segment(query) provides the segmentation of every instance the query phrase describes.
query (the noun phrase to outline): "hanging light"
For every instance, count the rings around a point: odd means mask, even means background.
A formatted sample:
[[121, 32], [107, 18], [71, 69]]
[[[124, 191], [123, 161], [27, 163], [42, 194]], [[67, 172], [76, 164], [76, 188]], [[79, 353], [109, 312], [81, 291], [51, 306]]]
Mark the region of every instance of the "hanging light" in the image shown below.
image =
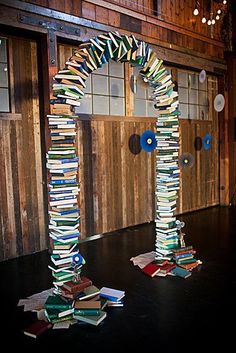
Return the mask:
[[209, 19], [207, 22], [208, 25], [210, 26], [212, 23], [213, 22]]
[[199, 15], [199, 1], [195, 1], [195, 7], [193, 13], [194, 17], [195, 16]]
[[211, 22], [211, 23], [213, 26], [216, 22], [214, 18], [213, 18]]
[[218, 13], [220, 16], [221, 12], [221, 9], [218, 9], [217, 11], [217, 15]]
[[218, 19], [219, 21], [220, 17], [217, 13], [216, 18], [217, 21]]
[[224, 0], [223, 3], [225, 5], [228, 3], [226, 2], [228, 1]]
[[207, 21], [205, 16], [203, 16], [202, 21], [202, 22], [204, 25]]

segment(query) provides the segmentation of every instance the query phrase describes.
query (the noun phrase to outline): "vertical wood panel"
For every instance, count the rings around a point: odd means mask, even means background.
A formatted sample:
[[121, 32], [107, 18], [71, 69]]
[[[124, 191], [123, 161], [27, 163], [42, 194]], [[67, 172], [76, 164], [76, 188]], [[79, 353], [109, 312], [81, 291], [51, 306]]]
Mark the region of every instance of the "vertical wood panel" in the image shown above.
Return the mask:
[[45, 249], [47, 245], [46, 239], [44, 201], [43, 188], [41, 138], [39, 108], [38, 73], [37, 62], [37, 45], [35, 41], [11, 37], [9, 40], [9, 46], [10, 82], [14, 96], [11, 100], [14, 112], [21, 116], [21, 120], [14, 120], [14, 114], [9, 114], [9, 120], [3, 118], [1, 122], [0, 156], [1, 174], [0, 182], [1, 198], [1, 230], [0, 234], [1, 238], [0, 243], [3, 247], [0, 255], [1, 259], [7, 259]]

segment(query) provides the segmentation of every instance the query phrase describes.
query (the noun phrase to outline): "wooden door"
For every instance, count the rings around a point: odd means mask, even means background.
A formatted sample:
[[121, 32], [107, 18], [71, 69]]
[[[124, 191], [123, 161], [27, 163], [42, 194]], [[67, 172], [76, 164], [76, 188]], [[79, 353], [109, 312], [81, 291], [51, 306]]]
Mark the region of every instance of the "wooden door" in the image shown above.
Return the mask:
[[0, 112], [0, 196], [1, 200], [0, 205], [0, 260], [8, 259], [42, 250], [47, 247], [47, 240], [45, 224], [45, 217], [43, 183], [43, 171], [41, 137], [41, 129], [39, 105], [38, 68], [37, 55], [37, 44], [34, 40], [21, 38], [17, 38], [5, 36], [5, 40], [7, 47], [8, 64], [7, 62], [4, 70], [8, 70], [9, 112]]

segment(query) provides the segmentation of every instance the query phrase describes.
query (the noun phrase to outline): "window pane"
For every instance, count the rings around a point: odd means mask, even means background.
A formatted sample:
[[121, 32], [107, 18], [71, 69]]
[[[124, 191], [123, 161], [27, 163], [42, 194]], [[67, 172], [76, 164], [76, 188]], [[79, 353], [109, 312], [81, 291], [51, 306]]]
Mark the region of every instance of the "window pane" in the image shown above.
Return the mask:
[[123, 79], [115, 78], [110, 78], [110, 95], [113, 96], [120, 97], [124, 97], [124, 81]]
[[199, 119], [202, 120], [207, 120], [209, 119], [209, 115], [208, 108], [207, 106], [201, 106], [200, 104], [199, 109]]
[[93, 94], [108, 95], [108, 77], [94, 74], [95, 75], [92, 75], [93, 93]]
[[136, 95], [135, 93], [136, 98], [141, 98], [145, 99], [146, 97], [146, 92], [148, 85], [148, 84], [144, 82], [140, 75], [138, 76], [136, 76]]
[[192, 104], [198, 104], [198, 90], [192, 89], [191, 89], [189, 93], [189, 103]]
[[199, 91], [199, 104], [201, 105], [208, 106], [208, 99], [207, 92], [203, 91]]
[[108, 75], [108, 66], [109, 65], [105, 64], [100, 68], [96, 69], [97, 70], [93, 73], [95, 74], [102, 75]]
[[93, 98], [93, 113], [96, 114], [102, 114], [109, 115], [109, 98], [108, 96], [104, 96], [94, 95]]
[[183, 103], [188, 103], [188, 89], [186, 88], [181, 88], [181, 86], [178, 90], [179, 94], [179, 101]]
[[199, 83], [198, 78], [198, 74], [192, 73], [193, 74], [189, 74], [189, 84], [190, 88], [198, 89], [198, 81]]
[[6, 87], [7, 89], [8, 85], [8, 69], [7, 64], [0, 63], [0, 87]]
[[205, 79], [205, 81], [203, 83], [199, 82], [199, 89], [205, 91], [207, 91], [207, 79]]
[[10, 110], [9, 102], [9, 98], [8, 89], [4, 88], [0, 88], [0, 112], [9, 112]]
[[154, 108], [154, 102], [152, 101], [146, 101], [147, 107], [147, 116], [150, 117], [157, 117], [157, 109]]
[[7, 61], [7, 52], [6, 43], [6, 39], [2, 38], [0, 38], [0, 62], [6, 63]]
[[146, 116], [146, 105], [145, 100], [139, 99], [135, 99], [134, 102], [134, 115], [137, 116]]
[[109, 64], [109, 75], [112, 76], [119, 77], [123, 78], [124, 76], [124, 64], [122, 63], [117, 62], [110, 60], [108, 66]]
[[84, 113], [85, 114], [92, 114], [92, 95], [90, 94], [85, 94], [81, 101], [81, 105], [79, 107], [75, 109], [76, 114]]
[[186, 104], [180, 103], [179, 105], [179, 109], [181, 113], [180, 118], [183, 118], [188, 119], [188, 105]]
[[198, 106], [196, 105], [189, 105], [189, 118], [192, 119], [198, 119]]
[[125, 114], [125, 102], [124, 98], [114, 97], [110, 97], [110, 114], [113, 115], [117, 115], [124, 116]]
[[186, 87], [187, 89], [188, 85], [188, 76], [187, 72], [182, 71], [178, 71], [178, 87]]
[[86, 93], [91, 93], [92, 92], [91, 81], [91, 76], [90, 74], [86, 80], [85, 85], [86, 83], [86, 88], [83, 90], [85, 94]]

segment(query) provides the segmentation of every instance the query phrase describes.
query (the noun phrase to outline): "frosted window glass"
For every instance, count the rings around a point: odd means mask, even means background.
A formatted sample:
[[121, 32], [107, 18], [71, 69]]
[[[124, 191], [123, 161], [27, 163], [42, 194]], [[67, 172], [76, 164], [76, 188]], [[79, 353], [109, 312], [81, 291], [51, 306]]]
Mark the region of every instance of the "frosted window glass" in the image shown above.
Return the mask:
[[184, 118], [187, 119], [188, 117], [188, 105], [186, 104], [180, 103], [179, 105], [179, 109], [181, 113], [180, 118]]
[[85, 94], [86, 93], [92, 93], [91, 80], [91, 76], [90, 74], [86, 80], [85, 85], [86, 83], [86, 88], [83, 90]]
[[147, 107], [147, 116], [150, 117], [157, 117], [157, 109], [154, 108], [154, 103], [151, 101], [146, 101]]
[[139, 75], [140, 76], [136, 76], [136, 92], [135, 97], [137, 98], [141, 98], [145, 99], [146, 97], [146, 93], [148, 86], [148, 84], [144, 82], [141, 76]]
[[110, 76], [119, 77], [123, 78], [124, 76], [124, 64], [122, 63], [117, 62], [113, 61], [109, 61], [108, 68], [109, 66], [109, 74]]
[[207, 92], [201, 91], [199, 91], [199, 104], [201, 105], [208, 106], [208, 99]]
[[207, 79], [205, 79], [205, 81], [203, 83], [199, 82], [199, 90], [202, 90], [207, 91]]
[[115, 78], [110, 78], [110, 94], [111, 96], [115, 96], [124, 97], [124, 81], [123, 79]]
[[153, 88], [148, 85], [147, 92], [146, 91], [147, 95], [147, 99], [152, 100], [153, 90]]
[[199, 80], [198, 78], [198, 74], [192, 73], [194, 74], [189, 74], [189, 78], [190, 88], [198, 89], [198, 84]]
[[105, 64], [100, 68], [96, 69], [97, 70], [93, 73], [95, 74], [102, 75], [108, 75], [108, 66], [109, 65]]
[[179, 101], [183, 103], [188, 103], [188, 89], [186, 88], [179, 87], [178, 91], [179, 93]]
[[0, 62], [6, 63], [7, 61], [7, 54], [6, 43], [6, 39], [0, 37]]
[[9, 102], [9, 98], [8, 89], [4, 88], [0, 88], [0, 112], [8, 112], [10, 111]]
[[96, 114], [102, 114], [109, 115], [109, 98], [108, 96], [104, 96], [94, 95], [93, 98], [93, 113]]
[[208, 107], [206, 106], [201, 106], [200, 104], [199, 109], [199, 119], [202, 120], [208, 120], [209, 118]]
[[92, 114], [92, 95], [88, 94], [85, 94], [81, 101], [80, 100], [81, 104], [80, 106], [75, 108], [75, 113], [78, 114], [82, 113], [87, 114]]
[[134, 115], [137, 116], [146, 116], [146, 104], [145, 100], [139, 99], [135, 99], [134, 102]]
[[181, 87], [186, 87], [187, 89], [188, 85], [188, 76], [187, 72], [182, 71], [178, 71], [178, 86]]
[[7, 64], [0, 63], [0, 87], [8, 87], [8, 69]]
[[189, 103], [192, 104], [198, 104], [198, 90], [192, 89], [191, 89], [189, 93]]
[[190, 119], [198, 119], [198, 106], [196, 105], [189, 105], [189, 115]]
[[92, 78], [93, 92], [94, 94], [107, 95], [108, 95], [109, 90], [108, 87], [108, 77], [94, 74], [93, 76], [92, 74]]
[[125, 102], [124, 98], [114, 97], [110, 97], [110, 113], [111, 115], [115, 115], [124, 116], [125, 114]]

